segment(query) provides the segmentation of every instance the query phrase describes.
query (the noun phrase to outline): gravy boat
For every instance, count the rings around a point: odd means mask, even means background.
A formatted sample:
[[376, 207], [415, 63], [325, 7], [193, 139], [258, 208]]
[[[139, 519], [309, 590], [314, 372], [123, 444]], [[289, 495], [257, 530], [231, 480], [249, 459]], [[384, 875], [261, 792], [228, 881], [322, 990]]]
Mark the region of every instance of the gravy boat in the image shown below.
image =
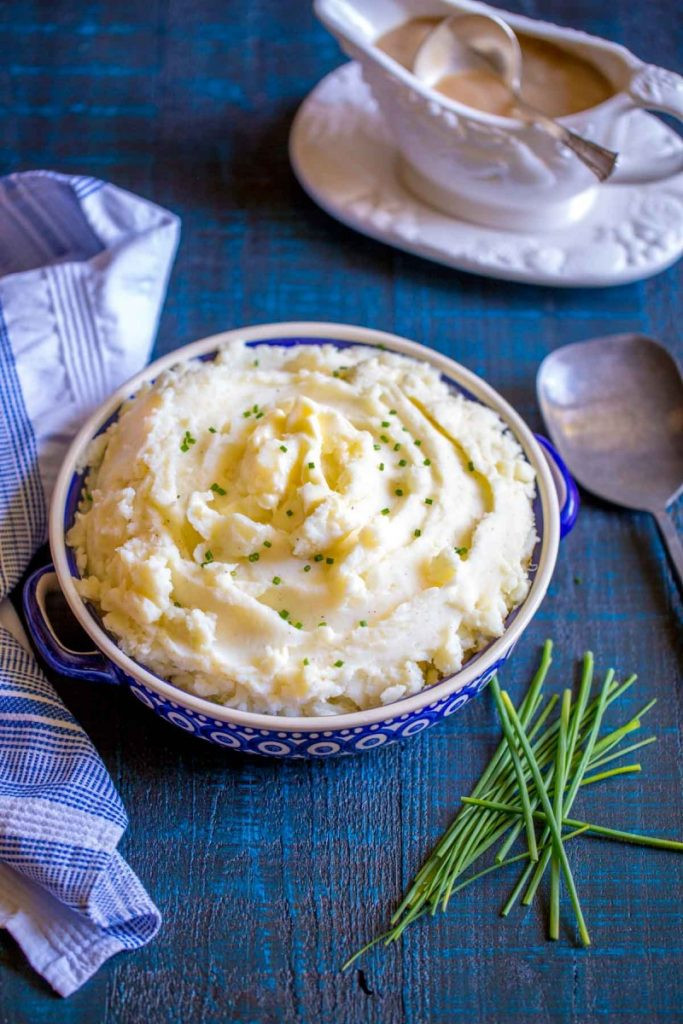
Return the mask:
[[621, 154], [610, 184], [641, 184], [666, 178], [683, 171], [683, 145], [671, 134], [666, 153], [642, 156], [643, 120], [639, 107], [683, 118], [683, 76], [643, 62], [622, 46], [599, 37], [519, 15], [471, 0], [315, 0], [314, 11], [349, 56], [360, 63], [362, 72], [398, 149], [400, 179], [418, 198], [453, 216], [498, 228], [518, 230], [555, 229], [578, 222], [608, 185], [599, 185], [594, 176], [562, 143], [525, 121], [484, 113], [445, 96], [426, 85], [377, 46], [378, 37], [414, 17], [443, 17], [456, 13], [497, 14], [516, 31], [551, 42], [595, 65], [611, 83], [615, 92], [598, 106], [556, 119], [574, 132]]

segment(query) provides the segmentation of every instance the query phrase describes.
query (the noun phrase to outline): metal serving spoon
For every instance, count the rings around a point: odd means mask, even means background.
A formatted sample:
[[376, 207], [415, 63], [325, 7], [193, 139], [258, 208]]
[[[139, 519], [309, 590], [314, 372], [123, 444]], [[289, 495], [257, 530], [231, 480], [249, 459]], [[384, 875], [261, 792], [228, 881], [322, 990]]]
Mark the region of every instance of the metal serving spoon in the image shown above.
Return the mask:
[[555, 351], [542, 362], [537, 375], [538, 401], [551, 438], [579, 484], [597, 496], [631, 509], [648, 511], [655, 517], [680, 584], [683, 588], [683, 546], [666, 508], [683, 490], [683, 380], [680, 369], [668, 351], [656, 341], [636, 334], [622, 334], [571, 344]]
[[518, 38], [508, 24], [496, 16], [473, 14], [450, 16], [441, 21], [426, 37], [420, 46], [414, 59], [413, 73], [427, 85], [433, 88], [445, 75], [484, 69], [494, 73], [507, 88], [515, 102], [515, 112], [522, 120], [536, 125], [564, 144], [602, 181], [606, 180], [614, 170], [618, 154], [576, 134], [524, 101], [520, 94], [522, 74], [522, 54]]

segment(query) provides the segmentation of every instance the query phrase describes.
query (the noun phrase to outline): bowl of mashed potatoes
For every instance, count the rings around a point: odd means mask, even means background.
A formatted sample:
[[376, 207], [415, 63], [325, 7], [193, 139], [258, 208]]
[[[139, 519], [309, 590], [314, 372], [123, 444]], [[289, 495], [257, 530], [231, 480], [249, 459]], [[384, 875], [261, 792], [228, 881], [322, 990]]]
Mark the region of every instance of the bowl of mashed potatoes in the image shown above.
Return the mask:
[[[183, 729], [227, 747], [276, 756], [319, 756], [368, 749], [418, 732], [459, 708], [485, 685], [530, 621], [549, 584], [561, 533], [575, 516], [576, 492], [563, 467], [500, 396], [474, 374], [436, 352], [390, 334], [346, 325], [293, 323], [236, 330], [188, 346], [156, 362], [118, 391], [87, 423], [73, 443], [56, 484], [49, 523], [55, 573], [42, 569], [29, 583], [25, 597], [29, 623], [45, 658], [60, 671], [124, 682], [140, 701]], [[84, 656], [65, 651], [50, 627], [46, 597], [56, 585], [97, 648]]]

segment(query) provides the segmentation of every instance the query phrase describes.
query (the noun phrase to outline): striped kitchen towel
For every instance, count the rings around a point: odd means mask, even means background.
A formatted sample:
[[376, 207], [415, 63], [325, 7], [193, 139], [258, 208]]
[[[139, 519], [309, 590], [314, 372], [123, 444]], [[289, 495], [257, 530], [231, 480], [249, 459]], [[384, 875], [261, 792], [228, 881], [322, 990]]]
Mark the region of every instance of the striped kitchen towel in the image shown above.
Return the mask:
[[179, 235], [178, 219], [152, 203], [98, 180], [39, 171], [0, 177], [0, 924], [12, 934], [35, 969], [63, 996], [75, 991], [112, 953], [141, 946], [152, 938], [160, 924], [160, 915], [135, 874], [116, 851], [127, 822], [125, 811], [101, 758], [36, 664], [8, 597], [38, 546], [46, 539], [46, 506], [64, 450], [81, 421], [119, 384], [141, 368], [148, 360]]

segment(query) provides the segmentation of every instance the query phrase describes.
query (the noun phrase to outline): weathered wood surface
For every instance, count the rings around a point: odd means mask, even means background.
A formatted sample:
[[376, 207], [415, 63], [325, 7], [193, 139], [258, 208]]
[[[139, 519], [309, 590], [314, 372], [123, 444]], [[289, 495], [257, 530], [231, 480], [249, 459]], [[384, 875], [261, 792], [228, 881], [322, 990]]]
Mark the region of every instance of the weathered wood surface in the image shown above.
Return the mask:
[[[35, 977], [10, 939], [0, 931], [0, 1024], [93, 1024], [97, 1022], [260, 1022], [420, 1024], [550, 1022], [642, 1024], [683, 1020], [682, 933], [683, 858], [595, 841], [578, 841], [571, 856], [595, 946], [577, 949], [571, 915], [565, 909], [561, 941], [544, 941], [546, 902], [503, 923], [496, 914], [506, 887], [489, 878], [454, 900], [447, 916], [410, 930], [401, 947], [367, 957], [363, 975], [338, 969], [348, 952], [385, 923], [389, 909], [489, 757], [497, 732], [490, 697], [483, 697], [440, 726], [399, 746], [355, 758], [322, 763], [284, 764], [240, 757], [201, 743], [158, 721], [123, 693], [61, 681], [59, 690], [93, 737], [118, 784], [132, 820], [122, 849], [164, 911], [164, 929], [148, 948], [113, 960], [76, 996], [61, 1002]], [[538, 428], [533, 379], [540, 360], [559, 343], [636, 328], [662, 339], [681, 356], [681, 267], [642, 284], [601, 291], [558, 291], [499, 283], [441, 268], [367, 240], [330, 220], [301, 193], [287, 164], [286, 140], [293, 113], [308, 90], [343, 58], [303, 2], [190, 0], [0, 3], [0, 88], [3, 98], [2, 171], [42, 166], [102, 176], [175, 209], [183, 217], [183, 237], [159, 333], [158, 354], [230, 326], [283, 319], [334, 319], [390, 329], [433, 346], [480, 372]], [[548, 597], [505, 673], [505, 685], [520, 693], [546, 634], [560, 647], [553, 676], [558, 688], [574, 675], [576, 655], [591, 646], [601, 666], [638, 671], [642, 680], [625, 702], [634, 709], [653, 694], [661, 698], [649, 721], [660, 742], [642, 753], [643, 775], [582, 796], [580, 807], [606, 823], [683, 835], [680, 732], [683, 607], [653, 525], [645, 516], [622, 514], [587, 499], [578, 526], [566, 541]], [[619, 39], [650, 61], [675, 67], [683, 50], [683, 25], [676, 0], [657, 0], [648, 4], [513, 0], [509, 5]]]

